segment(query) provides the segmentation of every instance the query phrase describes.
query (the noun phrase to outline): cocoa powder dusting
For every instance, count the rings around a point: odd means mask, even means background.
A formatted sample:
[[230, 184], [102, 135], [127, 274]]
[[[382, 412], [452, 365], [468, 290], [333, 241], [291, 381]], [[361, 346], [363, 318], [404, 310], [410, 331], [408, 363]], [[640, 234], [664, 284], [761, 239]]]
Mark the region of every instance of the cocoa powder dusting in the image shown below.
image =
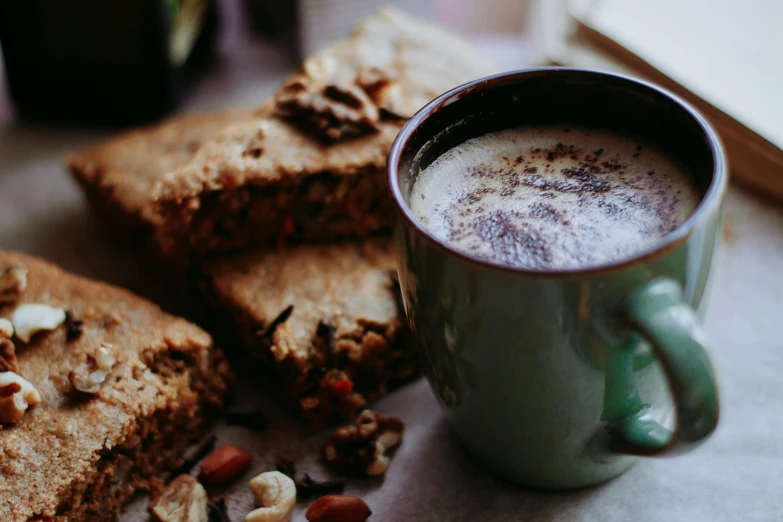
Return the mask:
[[[622, 135], [598, 130], [553, 128], [510, 129], [472, 139], [446, 153], [423, 171], [414, 184], [410, 206], [436, 237], [475, 256], [511, 266], [530, 268], [575, 267], [598, 264], [629, 255], [642, 246], [658, 240], [678, 226], [698, 204], [699, 196], [688, 174], [675, 162], [651, 145], [645, 145], [644, 159], [638, 159], [643, 145]], [[457, 163], [449, 164], [449, 157], [459, 158]]]
[[497, 211], [481, 217], [473, 221], [473, 229], [484, 242], [490, 245], [494, 258], [503, 263], [512, 266], [524, 266], [532, 268], [545, 268], [551, 263], [552, 253], [544, 238], [531, 228], [522, 228], [517, 225], [518, 220], [513, 219], [512, 215], [504, 212]]

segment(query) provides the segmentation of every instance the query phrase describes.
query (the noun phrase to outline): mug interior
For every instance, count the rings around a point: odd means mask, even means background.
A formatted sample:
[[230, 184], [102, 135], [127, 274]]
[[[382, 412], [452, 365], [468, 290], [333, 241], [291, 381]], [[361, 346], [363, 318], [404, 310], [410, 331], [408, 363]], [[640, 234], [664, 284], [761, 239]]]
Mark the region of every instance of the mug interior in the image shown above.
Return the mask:
[[[435, 242], [445, 246], [421, 227], [409, 207], [410, 194], [417, 175], [445, 152], [471, 138], [504, 129], [526, 126], [561, 124], [605, 129], [627, 134], [654, 143], [686, 167], [701, 195], [701, 202], [691, 216], [679, 227], [651, 248], [618, 263], [585, 267], [582, 271], [598, 269], [634, 260], [684, 237], [708, 206], [716, 204], [725, 181], [725, 167], [720, 143], [714, 131], [695, 110], [677, 97], [653, 85], [618, 75], [580, 69], [558, 68], [545, 68], [501, 74], [471, 82], [444, 94], [427, 105], [406, 124], [395, 142], [389, 159], [390, 179], [392, 194], [404, 218]], [[469, 258], [490, 265], [495, 263], [483, 259]]]

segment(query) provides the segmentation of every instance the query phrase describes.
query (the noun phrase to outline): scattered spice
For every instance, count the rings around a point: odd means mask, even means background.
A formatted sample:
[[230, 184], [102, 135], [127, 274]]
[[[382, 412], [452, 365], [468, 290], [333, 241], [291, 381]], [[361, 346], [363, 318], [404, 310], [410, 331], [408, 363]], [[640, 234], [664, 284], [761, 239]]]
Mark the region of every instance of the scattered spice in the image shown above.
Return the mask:
[[269, 324], [264, 330], [258, 332], [257, 335], [266, 341], [271, 342], [271, 340], [277, 327], [286, 322], [291, 315], [295, 306], [289, 305], [273, 320]]
[[65, 310], [66, 339], [69, 343], [77, 339], [82, 335], [83, 331], [83, 321], [76, 318], [71, 310]]
[[232, 522], [228, 514], [225, 499], [224, 497], [219, 497], [215, 498], [210, 498], [208, 501], [209, 522]]
[[215, 446], [217, 438], [214, 434], [210, 436], [195, 449], [190, 456], [184, 458], [183, 463], [171, 472], [171, 477], [175, 477], [182, 474], [187, 474], [202, 460], [211, 453]]
[[13, 264], [1, 270], [0, 271], [0, 305], [3, 305], [15, 302], [27, 286], [27, 267], [22, 264]]
[[330, 358], [334, 356], [336, 351], [335, 336], [336, 328], [322, 321], [319, 321], [316, 331], [316, 335], [321, 338], [324, 339]]
[[295, 474], [296, 474], [294, 461], [290, 457], [284, 456], [278, 456], [276, 459], [276, 470], [292, 479], [295, 479]]
[[309, 474], [304, 474], [303, 478], [296, 481], [297, 493], [299, 498], [307, 498], [330, 494], [342, 494], [345, 488], [345, 484], [343, 482], [333, 481], [319, 481], [311, 478]]
[[18, 368], [17, 359], [15, 353], [15, 346], [11, 340], [6, 338], [0, 333], [0, 372], [18, 372]]
[[231, 411], [227, 413], [226, 418], [227, 423], [247, 428], [256, 433], [260, 433], [266, 430], [268, 427], [269, 422], [267, 417], [263, 411], [259, 410], [253, 411]]
[[290, 305], [282, 310], [278, 316], [269, 323], [267, 327], [256, 332], [256, 336], [259, 337], [260, 342], [258, 346], [253, 346], [250, 355], [256, 360], [263, 362], [269, 362], [270, 355], [268, 351], [272, 344], [274, 334], [277, 328], [288, 320], [294, 309], [294, 305]]
[[314, 479], [308, 474], [304, 474], [301, 479], [296, 480], [296, 472], [294, 460], [287, 456], [278, 456], [276, 459], [276, 470], [294, 480], [297, 490], [297, 494], [299, 498], [307, 498], [329, 494], [338, 494], [343, 492], [345, 487], [345, 483], [334, 481], [322, 481]]

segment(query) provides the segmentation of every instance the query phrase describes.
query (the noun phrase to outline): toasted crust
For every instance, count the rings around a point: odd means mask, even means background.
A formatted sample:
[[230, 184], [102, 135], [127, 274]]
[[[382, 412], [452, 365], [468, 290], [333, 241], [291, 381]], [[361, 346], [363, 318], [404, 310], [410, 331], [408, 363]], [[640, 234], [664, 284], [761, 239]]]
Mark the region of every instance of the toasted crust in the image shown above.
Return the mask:
[[[28, 268], [28, 286], [18, 302], [0, 307], [0, 317], [8, 317], [19, 303], [40, 303], [68, 310], [83, 323], [79, 332], [69, 332], [65, 324], [52, 331], [39, 333], [27, 345], [16, 339], [19, 373], [38, 389], [43, 401], [26, 412], [20, 424], [2, 426], [0, 433], [0, 521], [21, 522], [39, 518], [76, 521], [107, 520], [116, 516], [135, 490], [148, 488], [148, 480], [172, 463], [201, 432], [212, 411], [221, 404], [228, 377], [228, 367], [219, 351], [213, 348], [210, 336], [193, 324], [162, 312], [158, 307], [126, 291], [66, 273], [54, 265], [21, 254], [0, 252], [0, 267], [20, 262]], [[109, 343], [116, 352], [118, 361], [96, 395], [85, 395], [73, 389], [68, 375], [103, 343]]]
[[239, 110], [182, 116], [156, 125], [134, 130], [109, 141], [71, 155], [67, 159], [68, 166], [74, 176], [83, 186], [91, 188], [109, 200], [130, 218], [136, 221], [155, 223], [157, 216], [152, 205], [151, 195], [164, 173], [174, 170], [190, 162], [202, 144], [214, 137], [231, 122], [235, 122], [248, 114]]
[[399, 304], [399, 291], [394, 278], [394, 256], [387, 239], [339, 244], [302, 246], [282, 252], [258, 252], [225, 258], [206, 264], [201, 271], [201, 290], [212, 307], [220, 331], [237, 336], [240, 343], [253, 358], [269, 368], [280, 379], [282, 392], [301, 413], [311, 427], [318, 428], [340, 419], [352, 419], [367, 402], [385, 393], [387, 387], [415, 376], [417, 367], [414, 349], [409, 340]]
[[[278, 118], [267, 117], [230, 125], [213, 140], [201, 148], [190, 163], [163, 176], [154, 193], [155, 200], [160, 204], [174, 201], [178, 202], [216, 191], [227, 190], [244, 185], [265, 185], [282, 182], [293, 183], [320, 173], [328, 173], [337, 177], [357, 175], [370, 170], [384, 170], [388, 152], [400, 128], [396, 123], [386, 122], [380, 125], [378, 133], [341, 143], [325, 144], [305, 133], [294, 124]], [[262, 113], [271, 108], [268, 104]]]

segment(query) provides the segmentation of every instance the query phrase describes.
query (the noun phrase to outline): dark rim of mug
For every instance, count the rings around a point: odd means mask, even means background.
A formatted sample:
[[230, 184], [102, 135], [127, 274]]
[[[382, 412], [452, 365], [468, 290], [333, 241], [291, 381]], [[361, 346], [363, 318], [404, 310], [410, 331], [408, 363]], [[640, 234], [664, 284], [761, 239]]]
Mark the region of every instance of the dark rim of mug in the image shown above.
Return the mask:
[[[686, 101], [660, 86], [624, 75], [583, 68], [561, 67], [539, 67], [512, 71], [484, 77], [461, 85], [437, 97], [417, 112], [403, 127], [393, 143], [387, 163], [389, 185], [395, 205], [402, 216], [416, 231], [434, 245], [467, 262], [503, 271], [538, 276], [572, 276], [597, 275], [603, 272], [614, 271], [659, 255], [684, 242], [698, 224], [720, 200], [727, 183], [726, 164], [722, 144], [716, 132], [702, 115]], [[571, 269], [532, 269], [509, 266], [486, 259], [471, 256], [450, 247], [430, 234], [413, 214], [402, 194], [398, 173], [400, 157], [410, 138], [422, 123], [438, 111], [465, 96], [493, 84], [511, 82], [539, 74], [555, 74], [565, 72], [629, 83], [633, 87], [657, 92], [684, 111], [698, 124], [707, 139], [713, 159], [714, 167], [710, 184], [697, 207], [685, 222], [655, 244], [631, 256], [614, 262]]]

